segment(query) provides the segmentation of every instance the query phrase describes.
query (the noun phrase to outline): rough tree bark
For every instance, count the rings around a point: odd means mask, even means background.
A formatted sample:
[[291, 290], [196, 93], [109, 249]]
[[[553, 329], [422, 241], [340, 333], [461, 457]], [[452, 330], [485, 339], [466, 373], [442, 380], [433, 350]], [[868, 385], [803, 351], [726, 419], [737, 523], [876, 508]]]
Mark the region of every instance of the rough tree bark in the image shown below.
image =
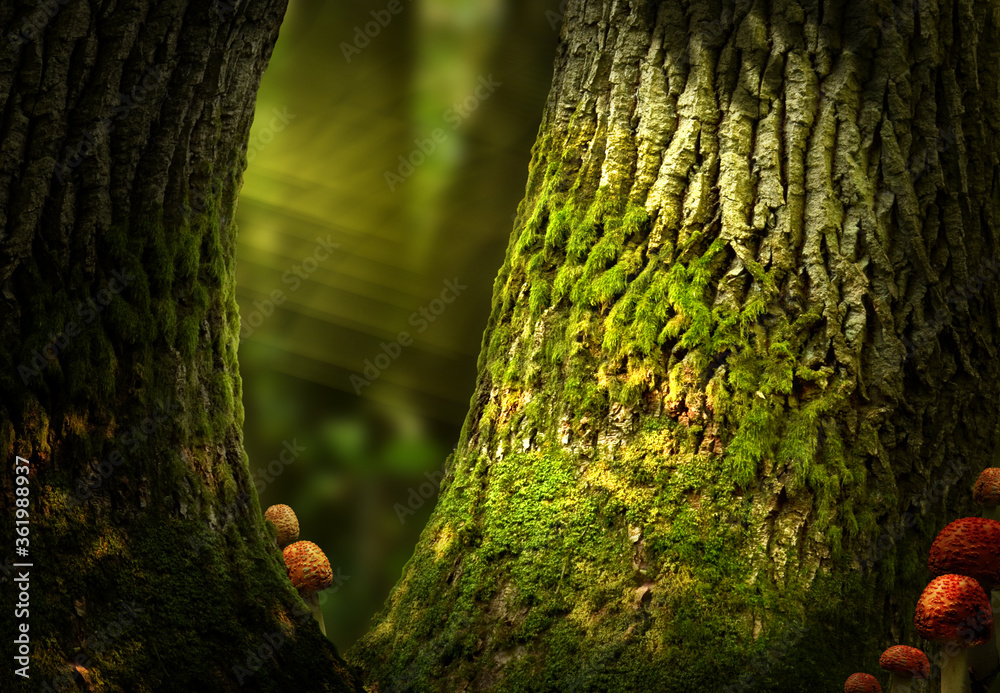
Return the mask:
[[[175, 691], [359, 691], [354, 675], [320, 632], [288, 581], [273, 533], [263, 522], [242, 444], [241, 387], [236, 356], [240, 321], [235, 296], [235, 212], [258, 85], [277, 37], [287, 0], [59, 2], [0, 3], [0, 335], [0, 446], [5, 462], [0, 510], [5, 537], [3, 583], [4, 690]], [[30, 617], [14, 617], [12, 567], [16, 455], [28, 459], [30, 470], [30, 554], [14, 561], [30, 561]], [[31, 641], [30, 681], [12, 674], [16, 625], [27, 622]]]
[[927, 580], [926, 548], [944, 523], [974, 510], [970, 484], [989, 462], [998, 440], [1000, 266], [998, 134], [1000, 119], [1000, 3], [965, 0], [708, 0], [569, 0], [551, 89], [506, 259], [496, 281], [471, 409], [433, 514], [411, 561], [368, 635], [348, 655], [368, 669], [379, 691], [788, 691], [839, 690], [851, 671], [875, 671], [883, 646], [905, 642], [940, 651], [913, 633], [913, 606]]

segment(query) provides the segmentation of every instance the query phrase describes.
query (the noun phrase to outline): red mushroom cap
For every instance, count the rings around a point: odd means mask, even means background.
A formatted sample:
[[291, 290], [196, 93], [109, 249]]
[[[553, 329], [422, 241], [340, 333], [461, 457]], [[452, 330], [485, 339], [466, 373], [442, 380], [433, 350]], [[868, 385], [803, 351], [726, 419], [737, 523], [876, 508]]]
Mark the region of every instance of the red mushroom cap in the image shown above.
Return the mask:
[[304, 598], [331, 586], [333, 581], [333, 574], [329, 561], [321, 549], [314, 542], [304, 541], [298, 541], [284, 548], [283, 554], [289, 577], [292, 583]]
[[970, 647], [987, 642], [993, 634], [992, 610], [989, 599], [981, 586], [974, 578], [962, 575], [946, 574], [933, 579], [924, 590], [916, 605], [914, 623], [917, 631], [922, 637], [932, 640], [955, 643], [964, 647]]
[[875, 677], [866, 673], [855, 673], [848, 677], [844, 687], [844, 693], [881, 693], [881, 689], [880, 685]]
[[271, 522], [276, 527], [277, 540], [279, 547], [284, 548], [297, 540], [299, 533], [299, 524], [296, 516], [293, 510], [287, 505], [281, 504], [269, 506], [265, 512], [265, 519]]
[[975, 578], [990, 587], [1000, 584], [1000, 523], [995, 520], [977, 517], [968, 517], [953, 521], [938, 533], [929, 551], [928, 567], [933, 575], [940, 575], [948, 573], [966, 575]]
[[930, 674], [930, 666], [929, 659], [923, 651], [917, 648], [903, 645], [898, 645], [889, 648], [882, 653], [879, 662], [880, 668], [902, 677], [922, 679], [928, 678]]
[[976, 504], [984, 506], [993, 507], [1000, 505], [1000, 468], [993, 467], [982, 470], [975, 483], [973, 491], [973, 499]]

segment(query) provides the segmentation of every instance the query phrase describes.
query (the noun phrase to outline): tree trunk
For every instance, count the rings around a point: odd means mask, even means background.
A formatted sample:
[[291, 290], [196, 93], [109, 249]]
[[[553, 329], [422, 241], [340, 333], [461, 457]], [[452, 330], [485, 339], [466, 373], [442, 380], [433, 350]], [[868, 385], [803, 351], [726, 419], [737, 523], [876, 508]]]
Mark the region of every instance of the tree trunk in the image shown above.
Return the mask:
[[[236, 204], [259, 81], [270, 57], [287, 0], [58, 2], [0, 4], [0, 334], [0, 445], [6, 464], [0, 508], [6, 543], [27, 526], [26, 552], [3, 565], [4, 593], [31, 604], [21, 614], [5, 606], [2, 622], [6, 666], [5, 680], [31, 691], [356, 691], [356, 677], [322, 635], [289, 581], [272, 530], [264, 525], [242, 445], [243, 414], [237, 356], [239, 316], [235, 295]], [[28, 629], [30, 661], [12, 664], [24, 628]], [[15, 526], [16, 509], [26, 520]]]
[[902, 642], [923, 647], [934, 659], [941, 647], [916, 638], [912, 609], [927, 580], [926, 549], [947, 520], [974, 513], [970, 486], [997, 446], [1000, 327], [997, 125], [1000, 121], [1000, 2], [957, 1], [569, 1], [553, 81], [507, 257], [497, 279], [471, 409], [434, 513], [407, 568], [369, 634], [351, 652], [383, 693], [394, 691], [838, 691], [852, 671], [875, 672], [883, 647]]

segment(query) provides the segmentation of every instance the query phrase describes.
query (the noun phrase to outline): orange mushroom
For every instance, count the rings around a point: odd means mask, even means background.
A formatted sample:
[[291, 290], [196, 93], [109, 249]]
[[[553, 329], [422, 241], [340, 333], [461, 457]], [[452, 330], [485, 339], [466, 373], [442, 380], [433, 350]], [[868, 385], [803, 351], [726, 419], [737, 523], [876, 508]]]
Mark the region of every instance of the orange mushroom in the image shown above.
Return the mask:
[[880, 685], [875, 677], [866, 673], [855, 673], [849, 676], [845, 684], [844, 693], [881, 693], [881, 689]]
[[936, 577], [927, 585], [918, 601], [915, 611], [914, 624], [918, 633], [925, 638], [945, 643], [945, 656], [942, 668], [942, 693], [962, 693], [967, 690], [969, 685], [967, 661], [968, 648], [987, 642], [993, 634], [992, 610], [986, 592], [974, 578], [965, 575], [947, 574]]
[[333, 572], [328, 559], [320, 548], [311, 541], [298, 541], [285, 547], [283, 554], [288, 573], [289, 579], [309, 606], [324, 635], [326, 635], [325, 625], [318, 598], [319, 592], [332, 586]]
[[898, 645], [886, 649], [880, 657], [879, 666], [884, 670], [890, 672], [890, 693], [909, 693], [913, 679], [927, 679], [930, 674], [930, 661], [924, 652], [917, 648], [903, 645]]
[[269, 507], [264, 513], [265, 519], [271, 522], [276, 528], [278, 546], [283, 549], [297, 540], [299, 533], [299, 524], [296, 516], [293, 510], [287, 505], [281, 504], [277, 504]]

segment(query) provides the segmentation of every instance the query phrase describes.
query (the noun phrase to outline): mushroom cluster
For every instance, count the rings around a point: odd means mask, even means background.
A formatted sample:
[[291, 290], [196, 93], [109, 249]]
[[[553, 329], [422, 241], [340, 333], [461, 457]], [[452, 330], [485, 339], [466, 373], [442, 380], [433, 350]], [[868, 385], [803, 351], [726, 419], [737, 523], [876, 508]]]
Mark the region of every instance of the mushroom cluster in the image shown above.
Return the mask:
[[[1000, 656], [1000, 642], [996, 638], [997, 618], [991, 606], [992, 590], [1000, 589], [1000, 512], [1000, 468], [987, 468], [978, 477], [973, 490], [973, 501], [983, 507], [982, 517], [960, 518], [948, 524], [936, 537], [929, 551], [928, 568], [934, 577], [920, 596], [914, 613], [914, 625], [920, 637], [943, 643], [944, 656], [941, 673], [941, 693], [967, 693], [970, 689], [969, 650], [986, 644], [991, 658], [994, 647]], [[929, 659], [921, 650], [903, 645], [888, 648], [880, 657], [879, 666], [890, 673], [890, 693], [909, 693], [913, 679], [926, 679], [930, 673]], [[873, 676], [858, 673], [848, 678], [844, 691], [881, 691]]]
[[319, 601], [319, 593], [332, 586], [333, 578], [332, 568], [325, 554], [315, 543], [308, 541], [297, 541], [299, 534], [299, 525], [296, 515], [288, 505], [278, 504], [269, 507], [265, 512], [265, 518], [275, 526], [278, 545], [283, 551], [283, 556], [289, 579], [300, 595], [307, 604], [322, 633], [326, 635], [325, 623]]
[[[987, 596], [1000, 585], [1000, 522], [989, 518], [970, 517], [952, 521], [935, 538], [929, 553], [928, 567], [934, 576], [950, 573], [967, 576], [977, 581]], [[993, 628], [991, 636], [986, 638], [996, 648], [996, 614], [992, 614]]]

